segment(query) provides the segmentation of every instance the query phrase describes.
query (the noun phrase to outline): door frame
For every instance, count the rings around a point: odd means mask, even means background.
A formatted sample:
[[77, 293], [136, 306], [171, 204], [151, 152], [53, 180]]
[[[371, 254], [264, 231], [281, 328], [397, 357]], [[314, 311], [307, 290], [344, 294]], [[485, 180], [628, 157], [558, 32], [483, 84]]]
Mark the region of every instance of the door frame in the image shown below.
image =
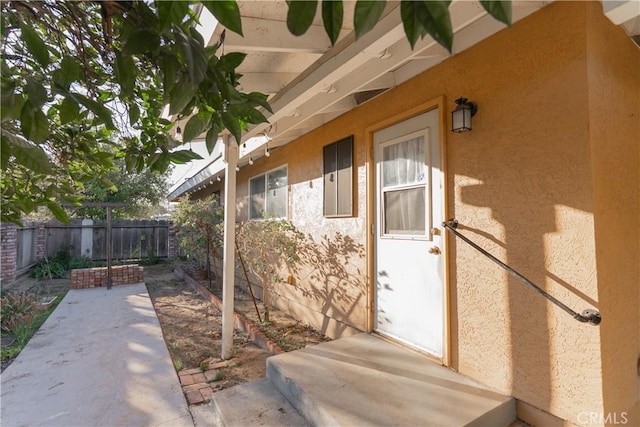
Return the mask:
[[[376, 280], [375, 267], [375, 229], [376, 209], [375, 204], [376, 178], [373, 137], [375, 132], [399, 123], [437, 108], [438, 114], [440, 159], [440, 167], [443, 178], [442, 182], [443, 208], [443, 218], [448, 218], [448, 178], [446, 157], [446, 133], [447, 117], [445, 113], [445, 97], [441, 96], [394, 115], [365, 129], [365, 143], [367, 156], [366, 163], [367, 206], [366, 219], [367, 228], [366, 239], [366, 258], [368, 279], [367, 284], [367, 332], [374, 333], [375, 299], [375, 284]], [[442, 255], [444, 263], [443, 294], [443, 311], [444, 315], [443, 324], [443, 354], [442, 359], [436, 359], [446, 366], [451, 366], [450, 335], [451, 320], [450, 305], [449, 260], [448, 252], [449, 244], [449, 237], [443, 227], [441, 231], [443, 239]]]

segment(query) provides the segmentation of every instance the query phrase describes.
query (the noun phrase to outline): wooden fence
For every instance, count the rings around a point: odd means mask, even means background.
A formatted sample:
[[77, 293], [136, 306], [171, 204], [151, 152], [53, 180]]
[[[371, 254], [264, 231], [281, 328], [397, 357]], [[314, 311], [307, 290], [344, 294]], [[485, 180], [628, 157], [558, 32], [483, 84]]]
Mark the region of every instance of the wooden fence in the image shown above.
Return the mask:
[[[169, 233], [170, 223], [166, 221], [144, 220], [133, 220], [129, 221], [112, 221], [112, 259], [169, 258]], [[102, 221], [84, 220], [75, 220], [67, 224], [56, 222], [50, 222], [45, 225], [46, 235], [46, 255], [51, 257], [61, 250], [68, 250], [72, 256], [84, 256], [94, 260], [105, 260], [107, 255], [106, 223]]]
[[[68, 224], [52, 221], [44, 223], [30, 223], [20, 228], [14, 224], [2, 223], [0, 233], [0, 280], [10, 282], [46, 257], [51, 258], [61, 251], [68, 251], [73, 256], [83, 256], [97, 261], [106, 259], [107, 254], [106, 241], [106, 225], [105, 221], [81, 220], [73, 220]], [[151, 258], [173, 258], [178, 255], [174, 229], [168, 221], [143, 220], [142, 221], [112, 221], [112, 260], [129, 260]]]

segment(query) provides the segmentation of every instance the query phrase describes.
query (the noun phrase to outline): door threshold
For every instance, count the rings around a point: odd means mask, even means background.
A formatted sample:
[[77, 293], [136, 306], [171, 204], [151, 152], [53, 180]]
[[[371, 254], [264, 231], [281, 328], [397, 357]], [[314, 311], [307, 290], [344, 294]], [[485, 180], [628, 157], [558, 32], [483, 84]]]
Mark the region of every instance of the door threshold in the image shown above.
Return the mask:
[[438, 357], [430, 353], [426, 350], [416, 347], [410, 344], [395, 337], [373, 330], [371, 334], [383, 340], [414, 352], [428, 359], [433, 362], [437, 363], [442, 366], [448, 367], [445, 362], [443, 358]]

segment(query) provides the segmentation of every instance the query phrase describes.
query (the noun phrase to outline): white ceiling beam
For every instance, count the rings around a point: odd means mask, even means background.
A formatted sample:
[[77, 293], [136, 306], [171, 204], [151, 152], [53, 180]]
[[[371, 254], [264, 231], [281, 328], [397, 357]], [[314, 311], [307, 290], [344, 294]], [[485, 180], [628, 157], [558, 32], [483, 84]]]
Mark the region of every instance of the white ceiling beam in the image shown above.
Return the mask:
[[[369, 61], [372, 55], [377, 56], [388, 47], [404, 37], [404, 33], [399, 13], [387, 13], [373, 29], [355, 42], [353, 34], [347, 37], [340, 43], [328, 51], [323, 58], [307, 70], [297, 79], [281, 92], [270, 102], [275, 114], [267, 116], [272, 123], [286, 116], [290, 116], [295, 110], [319, 93], [327, 90], [332, 84]], [[262, 131], [266, 125], [262, 125], [250, 130], [244, 137], [248, 138]]]
[[312, 25], [303, 36], [298, 37], [291, 34], [288, 29], [286, 22], [246, 17], [242, 17], [243, 37], [231, 32], [227, 32], [224, 43], [226, 51], [253, 52], [251, 51], [267, 52], [310, 53], [315, 53], [324, 54], [330, 46], [330, 42], [322, 26]]
[[242, 76], [239, 80], [240, 86], [240, 90], [244, 92], [261, 92], [267, 94], [273, 94], [279, 92], [290, 81], [298, 75], [294, 73], [252, 72], [242, 73]]
[[614, 24], [619, 25], [631, 20], [639, 16], [640, 16], [640, 1], [636, 0], [612, 1], [614, 0], [602, 0], [604, 13]]

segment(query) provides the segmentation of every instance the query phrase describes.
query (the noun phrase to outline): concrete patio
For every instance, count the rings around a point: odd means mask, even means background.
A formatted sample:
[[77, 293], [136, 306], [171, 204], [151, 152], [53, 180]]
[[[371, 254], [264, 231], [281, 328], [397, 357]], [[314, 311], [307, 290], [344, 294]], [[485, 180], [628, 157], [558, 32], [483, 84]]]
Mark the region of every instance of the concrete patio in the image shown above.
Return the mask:
[[160, 325], [144, 284], [116, 286], [110, 290], [103, 288], [71, 290], [14, 362], [1, 375], [1, 417], [3, 426], [192, 426], [193, 421], [163, 338]]

